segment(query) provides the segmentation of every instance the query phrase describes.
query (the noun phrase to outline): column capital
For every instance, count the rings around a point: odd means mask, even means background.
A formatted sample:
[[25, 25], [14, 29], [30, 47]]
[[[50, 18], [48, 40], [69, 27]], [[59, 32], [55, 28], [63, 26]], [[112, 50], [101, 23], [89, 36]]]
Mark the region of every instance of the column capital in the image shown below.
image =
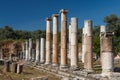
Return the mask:
[[61, 13], [67, 13], [69, 11], [65, 9], [61, 9], [60, 12]]
[[52, 14], [52, 17], [58, 17], [60, 15], [58, 14]]
[[48, 17], [44, 20], [49, 21], [53, 20], [52, 19]]

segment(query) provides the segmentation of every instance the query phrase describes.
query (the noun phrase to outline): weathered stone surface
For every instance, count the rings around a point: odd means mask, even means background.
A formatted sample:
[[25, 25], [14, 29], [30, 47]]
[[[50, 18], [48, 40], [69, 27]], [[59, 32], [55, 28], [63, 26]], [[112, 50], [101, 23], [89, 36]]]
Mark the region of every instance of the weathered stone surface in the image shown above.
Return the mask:
[[67, 10], [63, 9], [59, 12], [61, 12], [61, 60], [60, 64], [62, 67], [67, 65], [67, 17], [66, 13], [67, 15]]
[[16, 73], [17, 71], [17, 63], [12, 63], [11, 66], [11, 72]]
[[36, 78], [31, 78], [31, 80], [48, 80], [48, 78], [46, 77], [34, 77]]

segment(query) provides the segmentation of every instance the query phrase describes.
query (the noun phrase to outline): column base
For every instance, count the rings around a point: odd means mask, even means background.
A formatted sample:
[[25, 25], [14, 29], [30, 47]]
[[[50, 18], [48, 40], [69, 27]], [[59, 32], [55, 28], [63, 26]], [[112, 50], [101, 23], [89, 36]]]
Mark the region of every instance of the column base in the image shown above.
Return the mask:
[[108, 76], [109, 77], [113, 71], [113, 69], [104, 69], [106, 70], [102, 70], [101, 76], [103, 77], [107, 77]]
[[68, 70], [68, 66], [66, 65], [60, 65], [60, 70], [67, 71]]
[[54, 67], [58, 67], [58, 64], [54, 63], [51, 65]]
[[86, 69], [82, 70], [85, 71], [89, 73], [93, 73], [95, 71], [92, 69]]
[[70, 69], [74, 71], [75, 70], [79, 70], [79, 67], [77, 66], [71, 66]]
[[44, 61], [40, 61], [41, 64], [44, 64], [46, 62]]
[[48, 62], [45, 62], [45, 65], [50, 65], [52, 63]]

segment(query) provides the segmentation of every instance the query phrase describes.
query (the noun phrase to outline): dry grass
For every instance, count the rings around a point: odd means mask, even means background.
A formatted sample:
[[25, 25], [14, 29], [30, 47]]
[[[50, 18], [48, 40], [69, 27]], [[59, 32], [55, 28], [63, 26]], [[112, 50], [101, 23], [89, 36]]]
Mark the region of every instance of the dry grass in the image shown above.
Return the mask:
[[37, 70], [30, 67], [24, 67], [23, 73], [19, 74], [9, 72], [5, 73], [3, 71], [3, 66], [0, 66], [0, 80], [30, 80], [30, 78], [38, 77], [47, 76], [49, 80], [60, 80], [60, 79], [50, 74], [43, 72]]

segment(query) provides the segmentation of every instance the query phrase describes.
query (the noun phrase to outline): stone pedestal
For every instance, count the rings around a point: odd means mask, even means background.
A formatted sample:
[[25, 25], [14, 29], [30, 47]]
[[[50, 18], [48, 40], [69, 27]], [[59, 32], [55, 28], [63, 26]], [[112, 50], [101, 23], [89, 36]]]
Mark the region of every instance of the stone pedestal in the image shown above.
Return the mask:
[[61, 11], [60, 9], [61, 17], [61, 55], [60, 68], [66, 68], [67, 66], [67, 13], [68, 11], [64, 9], [62, 9]]
[[18, 64], [17, 67], [17, 73], [20, 74], [23, 72], [23, 65], [22, 64]]
[[51, 64], [51, 19], [50, 18], [46, 18], [46, 59], [45, 64]]
[[57, 38], [58, 34], [58, 15], [57, 14], [53, 14], [53, 49], [52, 62], [53, 67], [54, 66], [58, 66], [58, 36]]
[[11, 72], [16, 73], [17, 71], [17, 63], [12, 63], [11, 68]]

